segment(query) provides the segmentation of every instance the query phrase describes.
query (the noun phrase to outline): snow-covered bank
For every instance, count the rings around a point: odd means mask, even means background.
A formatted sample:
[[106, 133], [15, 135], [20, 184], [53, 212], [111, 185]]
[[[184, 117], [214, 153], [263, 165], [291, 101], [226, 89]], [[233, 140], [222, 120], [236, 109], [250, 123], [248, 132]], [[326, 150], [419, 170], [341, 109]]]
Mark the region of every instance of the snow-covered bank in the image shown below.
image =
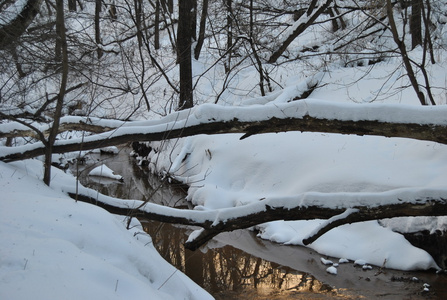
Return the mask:
[[[201, 210], [208, 210], [243, 206], [266, 198], [291, 197], [304, 193], [315, 192], [330, 195], [357, 194], [361, 197], [366, 194], [373, 198], [375, 193], [394, 192], [407, 188], [422, 189], [438, 189], [446, 193], [444, 176], [447, 170], [447, 146], [439, 144], [405, 139], [392, 139], [380, 137], [363, 137], [328, 134], [290, 132], [286, 133], [257, 135], [239, 141], [240, 135], [198, 136], [162, 144], [170, 149], [159, 155], [151, 154], [151, 167], [167, 171], [183, 182], [190, 184], [188, 199]], [[404, 270], [438, 268], [431, 256], [424, 251], [414, 247], [399, 234], [380, 226], [375, 221], [342, 226], [327, 233], [310, 246], [322, 254], [354, 260], [363, 259], [370, 264]], [[301, 245], [303, 239], [320, 224], [320, 219], [315, 221], [277, 222], [259, 225], [260, 237], [283, 243]], [[442, 227], [445, 222], [435, 222]]]
[[125, 229], [126, 224], [122, 217], [112, 215], [97, 207], [80, 202], [75, 202], [58, 189], [65, 185], [73, 185], [74, 178], [57, 169], [53, 170], [53, 189], [42, 184], [42, 163], [36, 160], [7, 164], [0, 162], [0, 299], [178, 299], [213, 299], [210, 295], [165, 261], [154, 248], [148, 235], [143, 232], [139, 223], [134, 222], [129, 230]]

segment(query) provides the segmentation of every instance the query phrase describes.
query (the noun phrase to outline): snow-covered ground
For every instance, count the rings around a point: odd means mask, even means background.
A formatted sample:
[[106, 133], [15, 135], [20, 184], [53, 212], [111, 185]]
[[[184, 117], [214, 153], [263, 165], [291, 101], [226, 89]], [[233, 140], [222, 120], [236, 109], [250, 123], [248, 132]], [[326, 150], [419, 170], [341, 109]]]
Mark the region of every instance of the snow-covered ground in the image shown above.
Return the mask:
[[100, 208], [80, 202], [76, 202], [62, 192], [63, 186], [74, 186], [74, 177], [56, 169], [53, 170], [53, 184], [51, 189], [42, 183], [42, 163], [37, 159], [9, 164], [0, 163], [0, 242], [0, 299], [156, 299], [213, 299], [210, 295], [163, 259], [154, 248], [148, 235], [144, 233], [139, 222], [133, 221], [130, 231], [126, 229], [126, 222], [123, 217], [112, 215]]

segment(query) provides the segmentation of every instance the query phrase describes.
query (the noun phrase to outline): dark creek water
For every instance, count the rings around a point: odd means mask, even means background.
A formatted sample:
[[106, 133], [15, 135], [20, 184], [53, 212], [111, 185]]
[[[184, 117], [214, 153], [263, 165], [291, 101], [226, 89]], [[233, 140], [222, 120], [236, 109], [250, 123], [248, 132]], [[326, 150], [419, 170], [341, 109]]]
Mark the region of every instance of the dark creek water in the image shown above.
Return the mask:
[[[339, 299], [447, 299], [447, 276], [434, 274], [433, 272], [405, 272], [375, 267], [371, 270], [364, 271], [351, 263], [341, 264], [338, 268], [338, 275], [331, 275], [326, 272], [327, 267], [320, 262], [321, 255], [307, 248], [294, 246], [285, 246], [258, 239], [253, 231], [243, 230], [220, 234], [205, 246], [194, 252], [184, 249], [183, 244], [192, 228], [167, 224], [148, 220], [140, 220], [146, 231], [150, 234], [157, 249], [165, 259], [209, 292], [217, 299]], [[184, 199], [185, 193], [181, 188], [172, 185], [162, 186], [160, 180], [141, 167], [135, 165], [134, 159], [129, 156], [129, 149], [123, 148], [118, 155], [91, 154], [85, 165], [79, 167], [81, 183], [110, 196], [131, 199], [145, 199], [152, 194], [150, 201], [165, 205], [184, 208], [189, 206]], [[89, 170], [102, 163], [124, 177], [123, 182], [87, 175]], [[424, 282], [430, 285], [429, 292], [423, 292]], [[76, 168], [72, 167], [72, 172], [76, 172]]]

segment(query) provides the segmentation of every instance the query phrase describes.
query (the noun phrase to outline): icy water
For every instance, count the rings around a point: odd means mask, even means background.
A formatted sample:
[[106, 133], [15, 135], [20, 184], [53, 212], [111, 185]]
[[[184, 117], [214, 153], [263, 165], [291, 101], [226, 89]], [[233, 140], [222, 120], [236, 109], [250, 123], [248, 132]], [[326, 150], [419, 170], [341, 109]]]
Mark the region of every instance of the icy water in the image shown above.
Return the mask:
[[[321, 263], [320, 258], [330, 259], [336, 262], [337, 258], [326, 257], [304, 247], [286, 246], [259, 239], [254, 232], [243, 230], [220, 234], [205, 246], [194, 252], [184, 249], [183, 244], [192, 228], [167, 224], [146, 220], [140, 220], [146, 231], [150, 234], [157, 249], [165, 259], [209, 292], [217, 299], [270, 299], [274, 300], [293, 299], [447, 299], [447, 276], [434, 274], [434, 272], [405, 272], [374, 267], [370, 270], [363, 270], [352, 263], [340, 264], [337, 275], [332, 275], [326, 272], [327, 267]], [[107, 155], [91, 154], [85, 165], [79, 167], [81, 184], [97, 189], [99, 192], [115, 197], [131, 199], [147, 199], [152, 195], [150, 201], [165, 205], [184, 208], [189, 205], [184, 200], [184, 191], [178, 186], [162, 184], [158, 178], [150, 174], [143, 168], [136, 165], [134, 159], [130, 157], [128, 148], [123, 148], [118, 155]], [[87, 176], [88, 171], [103, 162], [113, 170], [124, 177], [124, 183], [100, 177]], [[430, 285], [429, 292], [423, 292], [424, 283]]]

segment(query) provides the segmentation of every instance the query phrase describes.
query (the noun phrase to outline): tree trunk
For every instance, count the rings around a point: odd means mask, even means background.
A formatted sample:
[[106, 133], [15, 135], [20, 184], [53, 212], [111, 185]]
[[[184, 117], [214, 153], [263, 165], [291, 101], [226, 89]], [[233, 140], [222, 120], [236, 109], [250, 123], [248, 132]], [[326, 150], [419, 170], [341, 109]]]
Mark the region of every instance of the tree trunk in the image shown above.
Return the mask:
[[191, 28], [193, 4], [193, 0], [179, 0], [179, 15], [177, 39], [177, 52], [180, 71], [180, 96], [178, 109], [181, 110], [193, 107], [192, 73], [192, 67], [191, 60], [192, 56], [191, 49], [192, 35]]
[[160, 23], [160, 12], [161, 14], [160, 7], [160, 0], [157, 0], [155, 5], [155, 12], [154, 31], [154, 47], [157, 51], [160, 47], [160, 29], [159, 31]]
[[203, 45], [205, 37], [205, 32], [206, 22], [208, 7], [208, 0], [203, 0], [202, 6], [202, 10], [200, 22], [199, 34], [196, 45], [194, 51], [194, 56], [196, 60], [198, 60], [200, 56], [201, 49]]
[[165, 11], [171, 14], [173, 13], [173, 0], [161, 0], [161, 3], [164, 9], [164, 11]]
[[97, 54], [99, 60], [102, 56], [103, 54], [100, 44], [101, 46], [101, 42], [100, 23], [101, 1], [101, 0], [95, 0], [95, 15], [94, 19], [95, 31], [95, 41], [97, 45]]
[[68, 7], [69, 11], [74, 12], [76, 12], [77, 8], [77, 5], [76, 0], [68, 0]]
[[60, 42], [61, 49], [62, 69], [60, 88], [57, 98], [56, 107], [53, 118], [53, 122], [46, 145], [45, 150], [44, 176], [43, 180], [45, 184], [50, 185], [51, 177], [51, 166], [53, 149], [57, 134], [58, 134], [60, 121], [66, 89], [68, 74], [68, 58], [67, 43], [65, 29], [64, 6], [63, 0], [56, 0], [56, 9], [57, 13], [56, 18], [56, 22], [57, 38]]
[[110, 18], [111, 18], [112, 22], [117, 21], [117, 8], [114, 2], [110, 4], [109, 11], [108, 10], [109, 14]]
[[192, 2], [191, 21], [190, 19], [191, 29], [191, 37], [193, 41], [197, 40], [196, 32], [197, 30], [197, 0], [188, 0]]
[[[185, 214], [185, 210], [165, 207], [160, 209], [160, 205], [149, 203], [134, 203], [135, 207], [113, 205], [103, 201], [101, 198], [69, 193], [70, 197], [102, 207], [111, 213], [177, 224], [199, 226], [204, 228], [184, 245], [188, 249], [195, 250], [218, 234], [222, 232], [248, 228], [262, 223], [280, 220], [302, 220], [323, 219], [327, 220], [320, 225], [315, 232], [302, 241], [306, 245], [312, 243], [325, 233], [334, 228], [345, 224], [398, 217], [415, 216], [447, 216], [447, 200], [442, 198], [432, 198], [428, 196], [420, 199], [415, 194], [414, 199], [409, 194], [403, 199], [398, 196], [390, 203], [390, 196], [386, 193], [377, 193], [374, 200], [368, 205], [360, 204], [356, 202], [370, 202], [361, 200], [349, 201], [336, 200], [339, 195], [334, 195], [334, 201], [341, 203], [336, 207], [327, 208], [323, 203], [328, 200], [326, 195], [322, 201], [317, 195], [313, 197], [305, 194], [297, 195], [293, 205], [289, 204], [285, 208], [280, 199], [267, 199], [247, 205], [245, 210], [241, 211], [240, 207], [226, 208], [223, 213], [219, 209], [212, 211], [189, 211]], [[386, 204], [381, 204], [382, 198], [386, 199]], [[352, 199], [362, 198], [357, 196]]]
[[422, 105], [428, 105], [428, 104], [422, 91], [420, 91], [419, 84], [417, 80], [416, 75], [407, 52], [405, 44], [400, 38], [398, 32], [394, 19], [393, 11], [393, 7], [391, 3], [391, 0], [387, 0], [387, 14], [390, 25], [390, 29], [394, 40], [399, 50], [404, 65], [407, 72], [407, 75], [414, 90], [419, 100]]
[[426, 0], [425, 4], [426, 5], [422, 7], [422, 14], [424, 25], [424, 29], [425, 33], [424, 38], [424, 54], [425, 56], [427, 52], [427, 48], [430, 55], [430, 60], [432, 64], [436, 63], [434, 55], [434, 52], [433, 45], [430, 32], [431, 32], [431, 7], [430, 0]]
[[231, 69], [231, 63], [232, 53], [231, 49], [233, 46], [233, 17], [232, 0], [223, 0], [226, 4], [227, 16], [226, 20], [227, 22], [226, 26], [227, 34], [227, 43], [226, 47], [227, 55], [228, 57], [226, 62], [225, 63], [225, 71], [228, 75]]
[[249, 39], [251, 50], [257, 66], [257, 68], [259, 75], [259, 86], [260, 88], [261, 96], [265, 96], [264, 83], [264, 78], [265, 80], [264, 73], [262, 63], [257, 53], [257, 50], [255, 46], [254, 35], [254, 25], [253, 4], [253, 0], [250, 0], [250, 7], [249, 28]]
[[410, 24], [409, 22], [410, 27], [410, 31], [412, 39], [412, 49], [416, 48], [418, 45], [422, 45], [422, 28], [421, 30], [422, 12], [423, 0], [411, 0], [411, 9]]

